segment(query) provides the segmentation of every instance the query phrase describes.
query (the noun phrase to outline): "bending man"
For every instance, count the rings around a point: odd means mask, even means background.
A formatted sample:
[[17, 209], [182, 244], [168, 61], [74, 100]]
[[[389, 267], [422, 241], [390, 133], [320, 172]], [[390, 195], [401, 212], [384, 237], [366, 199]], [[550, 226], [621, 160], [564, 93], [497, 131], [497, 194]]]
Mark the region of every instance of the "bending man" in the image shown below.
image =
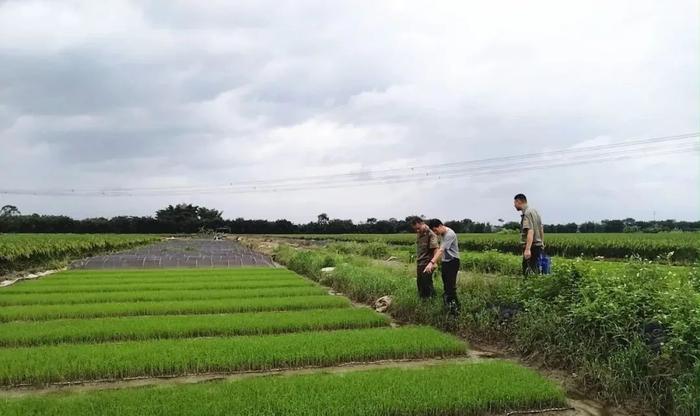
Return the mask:
[[429, 264], [439, 246], [437, 237], [434, 232], [430, 229], [420, 217], [412, 217], [410, 221], [411, 228], [417, 233], [416, 241], [417, 283], [418, 293], [421, 300], [435, 296], [435, 290], [433, 284], [433, 271], [427, 272], [426, 266]]
[[441, 237], [441, 244], [428, 264], [424, 271], [430, 273], [435, 269], [438, 262], [442, 258], [442, 266], [441, 273], [444, 290], [443, 300], [450, 313], [454, 315], [458, 314], [460, 308], [460, 304], [457, 295], [457, 277], [460, 265], [458, 242], [456, 233], [451, 229], [447, 227], [438, 219], [433, 219], [428, 222], [428, 225], [433, 232]]

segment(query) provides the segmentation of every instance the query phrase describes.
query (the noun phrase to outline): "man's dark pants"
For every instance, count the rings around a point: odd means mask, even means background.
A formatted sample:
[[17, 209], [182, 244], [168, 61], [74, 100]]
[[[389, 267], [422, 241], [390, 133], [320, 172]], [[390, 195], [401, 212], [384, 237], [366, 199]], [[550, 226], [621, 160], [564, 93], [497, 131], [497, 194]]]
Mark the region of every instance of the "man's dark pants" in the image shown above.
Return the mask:
[[526, 276], [533, 274], [541, 274], [540, 263], [540, 257], [543, 251], [542, 247], [533, 245], [531, 248], [531, 256], [528, 260], [523, 257], [522, 267], [523, 271], [523, 275]]
[[442, 262], [442, 268], [441, 272], [444, 290], [443, 298], [445, 305], [452, 309], [454, 309], [453, 312], [458, 312], [460, 305], [457, 295], [457, 277], [460, 266], [460, 260], [456, 258], [446, 262]]
[[435, 290], [433, 284], [433, 273], [425, 273], [424, 270], [428, 263], [422, 264], [417, 264], [417, 285], [419, 297], [423, 299], [433, 297], [435, 294]]

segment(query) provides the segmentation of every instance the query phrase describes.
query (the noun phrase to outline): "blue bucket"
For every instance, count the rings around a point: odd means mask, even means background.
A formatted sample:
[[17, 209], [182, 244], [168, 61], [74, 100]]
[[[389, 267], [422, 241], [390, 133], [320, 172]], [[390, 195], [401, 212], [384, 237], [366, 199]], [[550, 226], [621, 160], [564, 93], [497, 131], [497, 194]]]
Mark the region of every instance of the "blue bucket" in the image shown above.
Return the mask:
[[550, 274], [551, 272], [551, 258], [543, 253], [540, 256], [539, 261], [540, 269], [542, 274]]

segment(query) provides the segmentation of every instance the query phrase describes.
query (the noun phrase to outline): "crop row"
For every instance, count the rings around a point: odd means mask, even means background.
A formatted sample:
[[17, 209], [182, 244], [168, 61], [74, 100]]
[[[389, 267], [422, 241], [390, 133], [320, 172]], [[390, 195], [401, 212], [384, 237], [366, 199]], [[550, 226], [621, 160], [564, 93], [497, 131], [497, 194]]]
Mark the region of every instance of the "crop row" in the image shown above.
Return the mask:
[[159, 236], [145, 235], [83, 234], [79, 235], [71, 234], [1, 234], [0, 239], [0, 272], [20, 269], [51, 261], [61, 261], [68, 258], [84, 256], [106, 251], [124, 249], [160, 240]]
[[464, 355], [467, 347], [456, 338], [428, 327], [401, 327], [346, 330], [258, 336], [245, 336], [225, 338], [202, 338], [167, 340], [130, 341], [118, 343], [92, 344], [66, 344], [51, 346], [0, 348], [0, 385], [38, 384], [84, 380], [115, 379], [145, 376], [173, 376], [195, 373], [251, 371], [310, 366], [325, 366], [348, 362]]
[[138, 269], [100, 269], [99, 271], [86, 269], [70, 269], [54, 275], [43, 282], [61, 282], [61, 284], [84, 284], [93, 283], [98, 284], [141, 281], [177, 282], [206, 280], [207, 281], [232, 280], [240, 281], [253, 280], [282, 280], [300, 277], [294, 273], [284, 268], [267, 268], [257, 267], [250, 268], [170, 269], [144, 270]]
[[319, 295], [317, 296], [296, 296], [242, 299], [218, 299], [167, 301], [122, 302], [83, 304], [31, 305], [7, 306], [0, 308], [0, 322], [6, 322], [23, 320], [32, 321], [72, 318], [84, 318], [153, 315], [203, 314], [266, 311], [296, 310], [350, 307], [349, 299], [339, 296]]
[[199, 315], [147, 316], [112, 318], [56, 320], [41, 322], [13, 322], [0, 324], [0, 346], [26, 346], [65, 343], [95, 343], [113, 341], [220, 336], [257, 335], [318, 330], [346, 329], [384, 326], [388, 325], [388, 318], [367, 308], [341, 308], [337, 309], [262, 312], [231, 314]]
[[189, 300], [241, 299], [248, 298], [279, 297], [320, 295], [327, 293], [327, 289], [311, 286], [299, 286], [301, 287], [225, 289], [181, 290], [136, 291], [53, 293], [0, 293], [0, 306], [37, 305], [66, 304], [76, 304], [122, 302], [166, 301]]
[[[461, 261], [461, 266], [463, 270], [504, 275], [520, 275], [522, 272], [522, 256], [510, 254], [500, 253], [495, 251], [479, 252], [468, 251], [460, 253]], [[623, 273], [632, 267], [638, 267], [644, 265], [643, 261], [631, 262], [609, 261], [598, 261], [578, 259], [571, 259], [560, 257], [552, 258], [552, 269], [558, 269], [570, 267], [573, 265], [583, 268], [590, 268], [593, 272], [598, 271], [606, 273]], [[684, 266], [664, 265], [655, 264], [654, 267], [679, 276], [689, 276], [694, 279], [698, 272], [697, 268]]]
[[[700, 237], [699, 233], [619, 234], [605, 233], [607, 234], [546, 234], [545, 238], [548, 254], [566, 257], [587, 257], [626, 258], [632, 256], [638, 256], [648, 259], [664, 258], [681, 263], [694, 263], [700, 259]], [[475, 251], [495, 250], [507, 253], [521, 253], [522, 247], [518, 234], [497, 234], [458, 234], [460, 249]], [[324, 235], [290, 235], [285, 237], [318, 240], [351, 241], [364, 243], [373, 242], [380, 242], [403, 245], [415, 244], [415, 235], [406, 233], [404, 234], [346, 234]]]
[[268, 416], [277, 415], [302, 416], [433, 415], [461, 415], [494, 414], [513, 409], [533, 409], [564, 406], [564, 396], [562, 390], [532, 371], [511, 363], [497, 362], [443, 365], [404, 369], [376, 369], [337, 374], [318, 374], [251, 378], [238, 381], [91, 392], [76, 394], [56, 394], [0, 400], [0, 413], [7, 416], [50, 414], [56, 416], [86, 416], [98, 413], [104, 416], [159, 415], [165, 416], [190, 415], [217, 415]]
[[314, 286], [311, 282], [298, 278], [292, 278], [283, 280], [272, 280], [216, 281], [212, 282], [202, 281], [170, 283], [166, 282], [144, 283], [133, 282], [129, 284], [114, 283], [101, 285], [97, 284], [41, 284], [44, 282], [23, 282], [4, 289], [2, 293], [66, 293], [89, 292], [116, 292], [131, 291], [135, 292], [153, 290], [211, 290], [269, 288], [280, 288]]

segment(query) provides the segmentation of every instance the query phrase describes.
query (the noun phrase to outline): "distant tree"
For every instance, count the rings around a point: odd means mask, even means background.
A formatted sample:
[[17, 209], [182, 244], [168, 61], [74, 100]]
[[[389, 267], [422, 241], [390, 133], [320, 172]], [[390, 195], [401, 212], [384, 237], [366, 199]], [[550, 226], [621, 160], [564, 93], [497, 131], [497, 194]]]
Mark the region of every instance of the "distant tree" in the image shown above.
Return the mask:
[[377, 218], [371, 217], [369, 218], [367, 218], [366, 223], [372, 225], [376, 224], [377, 222]]
[[625, 227], [631, 227], [635, 226], [637, 221], [633, 218], [627, 218], [623, 220], [622, 221]]
[[610, 233], [618, 233], [623, 232], [625, 227], [625, 223], [621, 220], [603, 220], [602, 222], [603, 228], [603, 232]]
[[515, 230], [519, 230], [520, 228], [520, 223], [515, 221], [512, 221], [505, 223], [503, 226], [504, 229]]
[[182, 203], [174, 206], [170, 205], [167, 207], [156, 212], [156, 219], [160, 221], [169, 222], [195, 222], [199, 220], [199, 207], [189, 204]]
[[211, 209], [204, 207], [197, 207], [197, 214], [199, 219], [203, 221], [217, 221], [222, 220], [222, 216], [223, 212], [215, 209]]
[[21, 215], [21, 214], [17, 207], [13, 205], [4, 205], [0, 210], [0, 216], [4, 217], [8, 217], [17, 215]]
[[325, 225], [329, 223], [329, 218], [328, 214], [324, 213], [322, 213], [317, 216], [317, 223], [321, 225]]
[[579, 229], [578, 227], [579, 232], [584, 233], [594, 233], [596, 230], [596, 224], [593, 222], [588, 221], [590, 222], [585, 222], [579, 225]]

